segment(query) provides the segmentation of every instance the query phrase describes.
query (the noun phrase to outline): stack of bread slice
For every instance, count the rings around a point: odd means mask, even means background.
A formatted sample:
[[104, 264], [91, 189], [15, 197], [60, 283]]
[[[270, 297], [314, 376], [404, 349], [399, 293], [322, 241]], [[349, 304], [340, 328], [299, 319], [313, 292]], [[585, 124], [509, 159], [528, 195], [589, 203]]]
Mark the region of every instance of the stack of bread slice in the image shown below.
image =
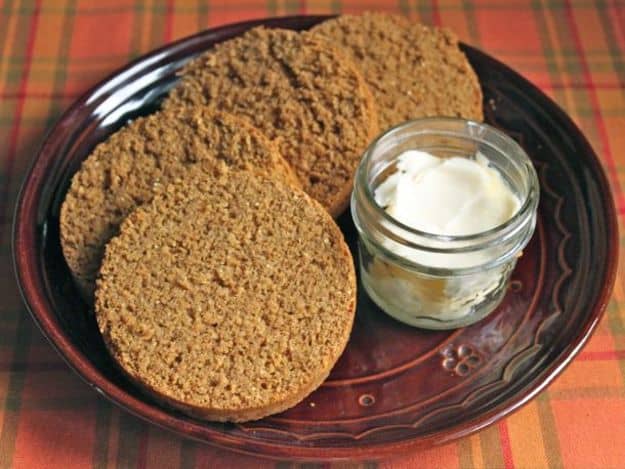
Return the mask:
[[391, 15], [371, 14], [335, 18], [304, 32], [259, 27], [220, 44], [190, 62], [158, 112], [129, 123], [95, 148], [75, 175], [62, 207], [60, 225], [62, 250], [81, 294], [94, 305], [97, 322], [111, 357], [134, 383], [158, 401], [199, 418], [222, 421], [242, 421], [261, 418], [296, 405], [325, 380], [346, 346], [355, 316], [356, 286], [353, 258], [334, 219], [348, 206], [354, 172], [367, 145], [381, 131], [408, 119], [436, 115], [482, 119], [481, 91], [476, 77], [451, 31], [417, 25]]

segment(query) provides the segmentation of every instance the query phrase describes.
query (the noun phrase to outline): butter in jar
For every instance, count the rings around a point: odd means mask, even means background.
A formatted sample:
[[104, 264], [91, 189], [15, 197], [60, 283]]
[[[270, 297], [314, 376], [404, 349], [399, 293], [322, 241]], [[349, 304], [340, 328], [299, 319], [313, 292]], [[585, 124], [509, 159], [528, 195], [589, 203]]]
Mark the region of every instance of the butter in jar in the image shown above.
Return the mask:
[[369, 296], [388, 314], [410, 325], [432, 329], [449, 329], [473, 323], [491, 312], [501, 301], [516, 260], [534, 232], [539, 189], [535, 171], [528, 157], [517, 143], [491, 126], [461, 119], [443, 118], [425, 118], [399, 125], [381, 136], [368, 148], [357, 171], [351, 205], [353, 218], [359, 233], [360, 268], [362, 283]]

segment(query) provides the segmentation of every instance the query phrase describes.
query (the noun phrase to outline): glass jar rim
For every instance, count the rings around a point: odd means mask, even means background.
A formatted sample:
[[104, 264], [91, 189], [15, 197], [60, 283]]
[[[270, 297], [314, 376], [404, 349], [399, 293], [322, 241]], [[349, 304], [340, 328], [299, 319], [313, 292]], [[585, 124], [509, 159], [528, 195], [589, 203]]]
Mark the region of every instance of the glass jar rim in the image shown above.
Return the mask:
[[[400, 123], [388, 129], [371, 142], [365, 151], [357, 169], [355, 182], [363, 187], [366, 198], [376, 213], [384, 220], [411, 235], [415, 235], [431, 241], [448, 242], [465, 242], [478, 241], [482, 238], [492, 236], [500, 232], [504, 232], [521, 222], [529, 211], [534, 211], [533, 194], [538, 191], [538, 179], [535, 168], [526, 152], [517, 142], [500, 130], [488, 124], [462, 118], [448, 117], [424, 117]], [[525, 195], [523, 202], [513, 215], [504, 222], [490, 229], [466, 235], [449, 235], [433, 233], [417, 229], [403, 223], [390, 215], [377, 203], [372, 189], [367, 180], [367, 165], [373, 154], [373, 150], [384, 139], [397, 132], [409, 127], [419, 124], [423, 126], [422, 133], [427, 133], [451, 136], [462, 137], [479, 142], [478, 138], [467, 135], [462, 135], [452, 130], [439, 130], [426, 127], [435, 123], [445, 124], [462, 123], [464, 127], [468, 125], [489, 132], [512, 147], [520, 157], [519, 163], [529, 172], [529, 189]], [[480, 140], [484, 143], [493, 144]]]

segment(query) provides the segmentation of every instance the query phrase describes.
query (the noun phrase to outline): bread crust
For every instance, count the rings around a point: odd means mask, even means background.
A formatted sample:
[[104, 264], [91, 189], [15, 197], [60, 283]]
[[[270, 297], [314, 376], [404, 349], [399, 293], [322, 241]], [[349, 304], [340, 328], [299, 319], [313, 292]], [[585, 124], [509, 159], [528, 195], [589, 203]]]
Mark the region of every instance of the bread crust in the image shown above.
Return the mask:
[[[197, 418], [220, 421], [248, 421], [286, 410], [302, 400], [323, 382], [346, 347], [353, 324], [356, 304], [356, 278], [353, 260], [341, 232], [325, 209], [302, 191], [280, 183], [246, 173], [227, 172], [215, 179], [203, 174], [172, 184], [151, 202], [134, 210], [122, 224], [120, 232], [108, 245], [97, 284], [95, 310], [97, 323], [109, 352], [123, 372], [146, 393], [158, 401]], [[177, 213], [177, 207], [187, 207], [194, 220]], [[251, 229], [257, 231], [255, 237], [248, 237]]]
[[461, 117], [479, 121], [483, 119], [482, 94], [478, 79], [469, 62], [459, 47], [456, 35], [448, 29], [432, 27], [410, 22], [405, 17], [381, 13], [366, 13], [357, 16], [345, 15], [323, 22], [311, 29], [312, 33], [337, 45], [349, 56], [363, 75], [373, 94], [378, 111], [380, 129], [384, 130], [405, 121], [421, 117], [434, 116]]
[[187, 65], [182, 72], [181, 82], [171, 92], [163, 106], [204, 104], [228, 111], [247, 119], [277, 143], [282, 155], [294, 169], [306, 192], [321, 203], [336, 218], [348, 204], [353, 181], [353, 175], [365, 149], [378, 132], [376, 105], [365, 80], [352, 60], [329, 42], [306, 32], [300, 33], [288, 30], [257, 27], [232, 40], [219, 44]]
[[191, 166], [199, 165], [206, 172], [220, 172], [227, 168], [251, 171], [276, 178], [297, 187], [302, 187], [291, 168], [280, 155], [276, 146], [257, 129], [239, 118], [204, 107], [195, 106], [168, 110], [137, 119], [121, 129], [95, 148], [75, 175], [61, 208], [60, 221], [60, 236], [63, 253], [81, 295], [91, 304], [97, 274], [107, 241], [117, 233], [121, 222], [136, 206], [149, 201], [158, 190], [175, 178], [183, 177]]

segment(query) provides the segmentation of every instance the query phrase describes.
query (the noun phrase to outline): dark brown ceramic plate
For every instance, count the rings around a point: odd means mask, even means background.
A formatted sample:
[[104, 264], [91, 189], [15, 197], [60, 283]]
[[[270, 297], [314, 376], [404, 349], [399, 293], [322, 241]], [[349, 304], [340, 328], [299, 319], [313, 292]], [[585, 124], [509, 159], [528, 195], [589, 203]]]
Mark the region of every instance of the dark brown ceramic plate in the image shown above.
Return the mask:
[[[94, 389], [129, 411], [153, 423], [212, 444], [244, 452], [278, 458], [362, 458], [395, 454], [406, 449], [443, 443], [478, 430], [516, 410], [548, 385], [580, 350], [595, 328], [607, 303], [615, 277], [617, 253], [617, 232], [614, 207], [607, 182], [596, 155], [570, 119], [536, 87], [502, 64], [473, 48], [464, 48], [481, 81], [485, 97], [486, 120], [518, 140], [532, 158], [539, 173], [542, 191], [537, 232], [518, 264], [510, 288], [501, 306], [488, 318], [472, 326], [452, 332], [428, 332], [402, 325], [381, 312], [360, 289], [356, 321], [349, 345], [326, 383], [298, 406], [282, 414], [253, 423], [235, 425], [201, 422], [161, 407], [126, 381], [112, 366], [87, 307], [79, 300], [60, 250], [58, 232], [59, 207], [71, 177], [93, 146], [133, 117], [153, 111], [176, 79], [175, 72], [192, 56], [257, 24], [304, 30], [326, 17], [291, 17], [243, 23], [210, 30], [171, 45], [139, 59], [92, 89], [68, 110], [47, 137], [25, 181], [17, 207], [14, 234], [14, 250], [16, 270], [26, 304], [38, 325], [63, 357]], [[356, 234], [348, 213], [339, 222], [353, 250]]]

